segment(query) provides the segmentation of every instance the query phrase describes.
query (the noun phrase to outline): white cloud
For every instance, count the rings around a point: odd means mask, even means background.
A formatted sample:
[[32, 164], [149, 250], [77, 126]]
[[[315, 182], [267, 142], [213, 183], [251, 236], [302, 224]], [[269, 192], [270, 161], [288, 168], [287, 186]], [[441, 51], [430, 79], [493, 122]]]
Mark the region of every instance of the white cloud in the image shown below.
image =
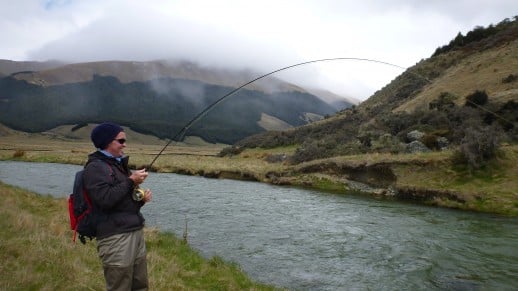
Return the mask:
[[[414, 1], [408, 0], [388, 1], [374, 0], [360, 1], [316, 0], [312, 1], [276, 0], [250, 1], [203, 1], [199, 0], [181, 1], [91, 0], [87, 1], [71, 0], [20, 0], [0, 4], [0, 32], [4, 36], [0, 49], [0, 58], [19, 60], [36, 60], [59, 59], [71, 61], [121, 60], [188, 59], [204, 65], [234, 68], [253, 68], [264, 73], [300, 62], [325, 58], [345, 57], [374, 59], [407, 67], [432, 54], [436, 48], [449, 42], [459, 31], [465, 33], [479, 25], [485, 26], [498, 23], [518, 8], [515, 0], [473, 1], [462, 0], [456, 1]], [[374, 63], [354, 61], [335, 61], [299, 67], [277, 74], [284, 79], [321, 86], [342, 94], [351, 94], [364, 99], [400, 74], [402, 70]]]

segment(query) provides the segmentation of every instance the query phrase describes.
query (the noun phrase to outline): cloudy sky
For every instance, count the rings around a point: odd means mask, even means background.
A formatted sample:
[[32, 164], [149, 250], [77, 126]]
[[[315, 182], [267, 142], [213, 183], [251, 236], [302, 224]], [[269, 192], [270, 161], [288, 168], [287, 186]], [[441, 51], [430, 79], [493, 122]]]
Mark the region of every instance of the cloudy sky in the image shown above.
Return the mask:
[[303, 85], [321, 87], [337, 93], [364, 99], [404, 71], [400, 67], [408, 67], [432, 55], [437, 47], [445, 45], [460, 32], [465, 34], [477, 26], [487, 26], [518, 15], [518, 0], [331, 0], [272, 0], [250, 1], [215, 0], [28, 0], [0, 0], [0, 59], [44, 61], [54, 59], [76, 62], [107, 60], [127, 60], [142, 61], [162, 59], [183, 59], [196, 62], [201, 65], [237, 69], [251, 69], [264, 73], [302, 62], [330, 58], [356, 58], [380, 61], [396, 65], [392, 66], [375, 62], [352, 60], [330, 61], [301, 66], [281, 72], [275, 76]]

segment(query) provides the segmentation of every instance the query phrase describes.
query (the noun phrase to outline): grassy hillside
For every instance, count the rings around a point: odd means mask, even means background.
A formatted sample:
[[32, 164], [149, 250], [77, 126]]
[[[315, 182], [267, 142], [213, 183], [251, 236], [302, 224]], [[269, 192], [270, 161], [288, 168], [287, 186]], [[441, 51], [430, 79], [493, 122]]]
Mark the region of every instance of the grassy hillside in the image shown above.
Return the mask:
[[[511, 100], [518, 100], [518, 85], [514, 82], [505, 82], [504, 80], [510, 76], [518, 75], [518, 57], [516, 57], [518, 50], [518, 40], [514, 40], [504, 45], [491, 50], [487, 50], [473, 53], [467, 57], [458, 60], [458, 64], [446, 70], [437, 78], [431, 84], [427, 84], [419, 94], [414, 98], [394, 109], [394, 111], [404, 111], [411, 112], [416, 110], [421, 106], [426, 105], [438, 98], [442, 92], [448, 92], [458, 97], [454, 102], [460, 106], [464, 100], [462, 97], [467, 96], [477, 90], [483, 90], [487, 92], [491, 102], [500, 103], [504, 103]], [[442, 56], [445, 58], [454, 58], [456, 54]], [[439, 59], [437, 62], [443, 61]]]
[[266, 147], [271, 148], [290, 145], [299, 147], [291, 161], [295, 163], [330, 157], [366, 153], [406, 153], [412, 140], [407, 134], [416, 130], [423, 134], [418, 141], [431, 150], [439, 150], [444, 147], [440, 143], [448, 144], [448, 148], [458, 148], [469, 140], [477, 139], [482, 140], [481, 136], [474, 138], [474, 132], [495, 137], [495, 142], [515, 144], [518, 140], [518, 36], [518, 18], [484, 28], [476, 28], [465, 36], [458, 35], [449, 45], [439, 48], [433, 56], [417, 63], [358, 106], [346, 109], [324, 120], [290, 130], [264, 133], [245, 138], [235, 144], [240, 147]]
[[[201, 67], [195, 63], [184, 61], [163, 61], [142, 62], [128, 61], [108, 61], [70, 64], [62, 66], [54, 66], [47, 70], [36, 70], [37, 66], [32, 72], [22, 72], [15, 75], [16, 79], [39, 85], [51, 86], [87, 82], [92, 81], [95, 75], [102, 76], [112, 76], [118, 78], [122, 83], [143, 82], [161, 78], [167, 78], [199, 81], [208, 84], [229, 87], [237, 87], [257, 77], [258, 74], [248, 70], [238, 71], [227, 70], [215, 68]], [[279, 91], [297, 91], [304, 92], [303, 89], [292, 84], [287, 83], [274, 77], [268, 77], [258, 82], [251, 84], [248, 89], [269, 93]], [[14, 62], [11, 62], [11, 67], [6, 68], [5, 72], [17, 72], [23, 70], [13, 71]], [[0, 72], [2, 67], [2, 63], [0, 63]]]
[[34, 62], [28, 61], [15, 61], [0, 59], [0, 76], [3, 75], [7, 76], [17, 72], [23, 72], [34, 71], [47, 70], [51, 69], [65, 65], [64, 63], [57, 61], [38, 62], [32, 61]]

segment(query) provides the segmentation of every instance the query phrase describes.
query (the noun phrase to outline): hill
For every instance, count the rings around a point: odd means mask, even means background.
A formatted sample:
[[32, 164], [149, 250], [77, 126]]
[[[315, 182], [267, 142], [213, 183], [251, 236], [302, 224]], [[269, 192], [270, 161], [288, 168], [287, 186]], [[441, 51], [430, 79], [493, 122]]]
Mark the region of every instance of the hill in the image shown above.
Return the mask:
[[28, 61], [24, 62], [13, 61], [0, 59], [0, 77], [10, 75], [17, 72], [26, 72], [33, 71], [46, 70], [58, 67], [64, 65], [64, 63], [58, 61], [36, 62], [32, 62]]
[[486, 28], [478, 27], [464, 36], [460, 33], [449, 44], [439, 48], [430, 58], [423, 60], [411, 67], [364, 102], [355, 107], [343, 110], [327, 119], [294, 129], [264, 133], [252, 136], [238, 142], [236, 146], [253, 148], [258, 147], [272, 148], [281, 146], [296, 145], [298, 148], [291, 161], [296, 163], [321, 158], [354, 154], [378, 152], [397, 153], [413, 151], [416, 143], [420, 143], [420, 150], [439, 150], [460, 145], [463, 141], [490, 137], [501, 142], [515, 143], [518, 139], [518, 17], [513, 20], [506, 19], [496, 25], [491, 25]]
[[[18, 64], [0, 61], [0, 71], [11, 74], [0, 79], [0, 110], [7, 113], [0, 115], [0, 122], [13, 129], [29, 132], [41, 132], [63, 125], [76, 125], [113, 120], [141, 133], [154, 135], [160, 138], [170, 138], [206, 107], [252, 78], [253, 72], [245, 71], [233, 71], [203, 68], [187, 62], [100, 62], [62, 65], [35, 71], [26, 71], [31, 68], [36, 69], [43, 66], [30, 63]], [[205, 116], [202, 121], [192, 127], [189, 134], [198, 136], [212, 143], [232, 143], [245, 137], [272, 128], [283, 128], [303, 125], [331, 114], [352, 103], [343, 102], [337, 105], [332, 102], [327, 102], [295, 85], [270, 77], [247, 86]], [[263, 127], [262, 116], [271, 116], [267, 127]], [[12, 72], [17, 68], [25, 70], [20, 72]]]

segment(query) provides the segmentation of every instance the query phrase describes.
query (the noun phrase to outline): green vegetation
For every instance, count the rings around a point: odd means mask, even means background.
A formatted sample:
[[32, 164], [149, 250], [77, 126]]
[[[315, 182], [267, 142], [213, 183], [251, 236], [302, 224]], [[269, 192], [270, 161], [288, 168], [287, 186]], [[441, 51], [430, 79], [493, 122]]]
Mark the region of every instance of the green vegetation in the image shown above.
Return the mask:
[[486, 104], [488, 100], [488, 96], [486, 92], [477, 90], [475, 92], [467, 96], [466, 97], [466, 101], [465, 106], [478, 107], [482, 106]]
[[518, 216], [518, 182], [515, 178], [518, 174], [518, 146], [504, 146], [499, 152], [496, 157], [477, 168], [473, 168], [468, 165], [455, 163], [453, 153], [449, 153], [450, 158], [438, 158], [444, 153], [432, 153], [422, 155], [436, 158], [426, 161], [426, 165], [418, 166], [412, 163], [401, 163], [393, 167], [394, 174], [398, 177], [398, 186], [403, 189], [405, 188], [418, 190], [433, 190], [438, 192], [428, 197], [432, 199], [424, 199], [425, 203], [441, 206], [482, 212], [495, 213], [511, 216]]
[[491, 37], [495, 38], [492, 42], [504, 42], [513, 37], [512, 33], [512, 29], [513, 25], [516, 25], [516, 21], [518, 20], [518, 16], [514, 16], [514, 22], [509, 19], [505, 19], [496, 25], [490, 25], [485, 28], [481, 26], [478, 26], [464, 36], [459, 32], [457, 36], [448, 44], [437, 49], [433, 55], [435, 56], [449, 52], [453, 50], [457, 50], [463, 48], [470, 47], [477, 48], [477, 42]]
[[[407, 135], [414, 130], [422, 132], [423, 136], [418, 140], [431, 150], [439, 151], [445, 148], [459, 148], [461, 159], [455, 160], [473, 168], [480, 167], [482, 163], [494, 158], [499, 145], [503, 143], [515, 144], [518, 140], [518, 107], [515, 102], [518, 97], [515, 78], [518, 61], [514, 56], [518, 53], [518, 16], [513, 21], [506, 19], [497, 25], [484, 29], [477, 27], [465, 37], [458, 36], [454, 45], [417, 64], [409, 69], [357, 107], [345, 109], [336, 115], [319, 122], [281, 132], [267, 132], [250, 136], [236, 143], [237, 147], [256, 148], [275, 148], [281, 146], [294, 146], [298, 149], [288, 159], [291, 163], [296, 164], [325, 158], [366, 153], [404, 153], [410, 151], [407, 146], [411, 141]], [[477, 144], [473, 142], [475, 138], [480, 138], [485, 144]], [[475, 148], [482, 145], [482, 149]]]
[[[158, 159], [151, 170], [156, 171], [219, 178], [250, 180], [279, 185], [287, 185], [304, 187], [337, 193], [363, 192], [364, 195], [371, 195], [393, 199], [414, 200], [419, 203], [514, 216], [518, 216], [518, 179], [518, 145], [503, 145], [494, 153], [494, 157], [473, 167], [466, 163], [457, 163], [458, 156], [457, 150], [433, 151], [425, 153], [403, 154], [396, 154], [388, 152], [359, 154], [333, 157], [293, 164], [286, 158], [295, 154], [298, 148], [294, 146], [267, 149], [261, 148], [243, 149], [228, 156], [217, 157], [223, 147], [201, 147], [170, 146]], [[0, 160], [39, 161], [78, 164], [83, 164], [92, 147], [89, 143], [76, 141], [54, 141], [46, 137], [34, 138], [14, 137], [0, 139]], [[162, 147], [158, 145], [130, 144], [127, 152], [130, 157], [130, 166], [137, 168], [147, 165], [153, 157]], [[370, 186], [369, 188], [355, 188], [358, 183]], [[23, 150], [23, 156], [14, 157]]]
[[[0, 276], [0, 290], [105, 290], [102, 268], [96, 252], [95, 242], [89, 242], [85, 245], [72, 242], [72, 233], [69, 229], [66, 200], [42, 196], [0, 183], [0, 191], [2, 195], [2, 202], [0, 206], [0, 225], [2, 237], [0, 241], [0, 258], [2, 262]], [[254, 283], [244, 274], [236, 264], [224, 262], [220, 257], [204, 259], [184, 242], [170, 234], [161, 233], [154, 229], [145, 229], [145, 235], [148, 251], [148, 270], [151, 290], [276, 290], [272, 287]]]
[[[518, 21], [516, 17], [485, 29], [477, 27], [465, 37], [460, 35], [447, 47], [440, 50], [430, 58], [417, 63], [361, 104], [319, 121], [284, 131], [272, 131], [249, 135], [256, 131], [262, 112], [295, 123], [300, 111], [311, 112], [306, 108], [319, 107], [313, 98], [300, 93], [283, 93], [285, 98], [252, 90], [244, 90], [203, 118], [188, 134], [204, 136], [209, 141], [234, 141], [246, 135], [231, 147], [204, 149], [170, 147], [153, 166], [152, 171], [252, 180], [276, 184], [309, 187], [342, 192], [345, 188], [373, 193], [357, 188], [360, 182], [374, 189], [374, 195], [414, 200], [435, 205], [518, 216], [517, 176], [518, 108], [517, 66], [518, 40]], [[0, 110], [15, 117], [24, 124], [40, 125], [38, 117], [39, 104], [28, 97], [40, 94], [65, 105], [70, 101], [66, 96], [79, 96], [78, 92], [92, 92], [95, 116], [125, 123], [139, 132], [152, 133], [160, 137], [169, 136], [182, 127], [187, 119], [230, 89], [220, 86], [202, 86], [196, 82], [183, 80], [160, 80], [153, 84], [144, 82], [122, 83], [112, 77], [96, 76], [91, 82], [55, 86], [46, 89], [7, 78], [0, 79], [0, 88], [16, 97], [2, 103]], [[1, 142], [0, 159], [10, 159], [82, 164], [92, 147], [75, 148], [77, 144], [62, 136], [49, 143], [48, 139], [40, 143], [26, 139]], [[160, 142], [137, 144], [127, 149], [134, 167], [146, 166], [161, 148]], [[45, 120], [59, 123], [67, 110], [62, 107]], [[115, 108], [117, 112], [98, 111], [100, 100]], [[81, 132], [86, 120], [69, 120]], [[185, 96], [198, 100], [199, 104], [182, 103]], [[169, 94], [157, 94], [156, 85]], [[12, 111], [10, 105], [24, 110]], [[142, 111], [151, 108], [153, 113]], [[128, 118], [127, 112], [135, 113]]]
[[[405, 145], [410, 142], [408, 135], [411, 131], [418, 130], [425, 134], [419, 140], [431, 150], [441, 150], [440, 139], [446, 141], [450, 147], [459, 148], [463, 159], [457, 159], [458, 162], [468, 163], [472, 167], [477, 167], [485, 161], [494, 158], [500, 142], [513, 143], [517, 141], [518, 113], [516, 106], [510, 103], [500, 104], [489, 104], [483, 103], [484, 92], [476, 92], [469, 96], [472, 103], [466, 103], [466, 106], [458, 106], [452, 103], [452, 99], [448, 93], [441, 94], [436, 102], [429, 105], [433, 110], [427, 109], [417, 110], [413, 112], [389, 112], [370, 119], [358, 112], [349, 111], [344, 117], [322, 122], [283, 132], [269, 132], [249, 137], [237, 143], [237, 146], [248, 148], [272, 148], [289, 145], [299, 145], [293, 155], [289, 157], [289, 161], [296, 164], [313, 160], [338, 156], [365, 153], [404, 153], [406, 149]], [[489, 111], [468, 104], [477, 104], [482, 102]]]
[[[165, 78], [144, 82], [121, 83], [116, 77], [95, 75], [92, 80], [88, 82], [48, 86], [40, 86], [11, 76], [0, 78], [0, 104], [0, 122], [14, 129], [33, 133], [40, 132], [65, 124], [77, 124], [74, 130], [87, 123], [99, 123], [106, 120], [111, 120], [131, 128], [137, 132], [154, 135], [160, 138], [171, 138], [185, 126], [187, 122], [221, 97], [233, 90], [233, 88], [207, 84], [199, 81]], [[220, 142], [229, 144], [250, 135], [264, 131], [257, 123], [261, 118], [261, 114], [265, 113], [278, 118], [295, 127], [307, 123], [299, 117], [308, 111], [322, 116], [336, 112], [334, 108], [313, 95], [300, 92], [277, 92], [269, 94], [258, 91], [243, 89], [216, 107], [190, 129], [189, 134], [199, 136], [207, 141], [215, 143]]]

